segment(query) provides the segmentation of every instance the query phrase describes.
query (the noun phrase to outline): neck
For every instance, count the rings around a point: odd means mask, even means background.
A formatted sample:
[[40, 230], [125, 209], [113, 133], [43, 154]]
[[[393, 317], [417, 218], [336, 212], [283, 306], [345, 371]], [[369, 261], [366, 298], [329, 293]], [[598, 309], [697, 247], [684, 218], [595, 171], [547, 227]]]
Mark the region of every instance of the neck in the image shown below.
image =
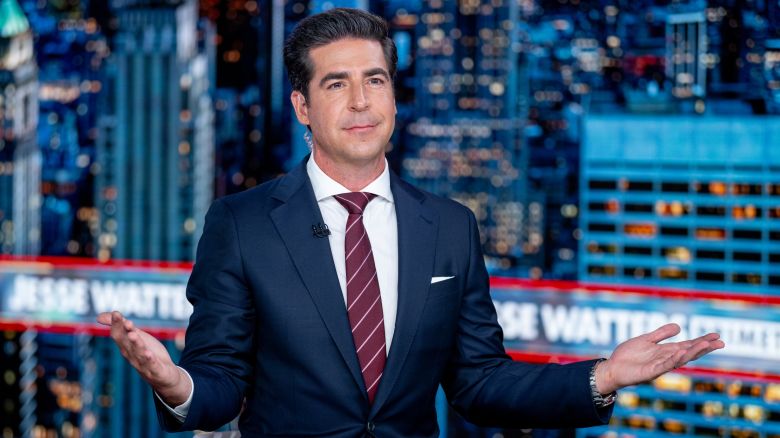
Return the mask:
[[358, 164], [337, 162], [317, 153], [315, 147], [312, 156], [318, 167], [329, 177], [351, 191], [355, 192], [360, 191], [380, 176], [384, 170], [385, 164], [384, 156], [379, 156], [377, 159]]

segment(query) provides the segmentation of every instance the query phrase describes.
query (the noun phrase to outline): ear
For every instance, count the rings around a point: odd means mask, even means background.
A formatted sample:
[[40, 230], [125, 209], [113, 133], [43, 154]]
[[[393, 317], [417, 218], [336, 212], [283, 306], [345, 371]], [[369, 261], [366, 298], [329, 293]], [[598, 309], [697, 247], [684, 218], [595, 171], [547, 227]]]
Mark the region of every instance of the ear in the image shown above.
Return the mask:
[[308, 109], [305, 97], [300, 91], [294, 90], [290, 96], [291, 102], [296, 114], [296, 116], [299, 122], [304, 125], [310, 125], [308, 114]]

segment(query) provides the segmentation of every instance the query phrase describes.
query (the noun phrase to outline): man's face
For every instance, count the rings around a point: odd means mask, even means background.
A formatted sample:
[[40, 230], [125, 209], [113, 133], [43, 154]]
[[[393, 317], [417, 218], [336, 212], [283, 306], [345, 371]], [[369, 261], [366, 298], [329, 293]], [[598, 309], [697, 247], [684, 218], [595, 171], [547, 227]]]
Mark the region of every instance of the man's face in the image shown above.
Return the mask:
[[294, 91], [290, 96], [299, 121], [311, 127], [315, 158], [326, 160], [335, 165], [359, 166], [373, 163], [382, 158], [394, 128], [396, 109], [393, 88], [381, 45], [376, 41], [360, 39], [343, 39], [310, 50], [309, 57], [313, 67], [313, 77], [309, 84], [307, 100], [300, 92]]

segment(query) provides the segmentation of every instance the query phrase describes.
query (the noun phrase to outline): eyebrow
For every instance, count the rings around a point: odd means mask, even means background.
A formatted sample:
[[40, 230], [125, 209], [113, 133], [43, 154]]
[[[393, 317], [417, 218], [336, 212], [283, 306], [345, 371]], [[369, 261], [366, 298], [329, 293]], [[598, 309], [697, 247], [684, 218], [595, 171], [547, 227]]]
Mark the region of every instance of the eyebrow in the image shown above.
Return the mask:
[[[326, 74], [321, 80], [319, 84], [322, 88], [328, 81], [335, 80], [340, 80], [349, 78], [349, 73], [342, 71], [340, 72], [331, 72]], [[389, 81], [389, 73], [385, 69], [380, 67], [376, 67], [363, 71], [363, 77], [369, 77], [377, 75], [383, 76], [387, 80]]]

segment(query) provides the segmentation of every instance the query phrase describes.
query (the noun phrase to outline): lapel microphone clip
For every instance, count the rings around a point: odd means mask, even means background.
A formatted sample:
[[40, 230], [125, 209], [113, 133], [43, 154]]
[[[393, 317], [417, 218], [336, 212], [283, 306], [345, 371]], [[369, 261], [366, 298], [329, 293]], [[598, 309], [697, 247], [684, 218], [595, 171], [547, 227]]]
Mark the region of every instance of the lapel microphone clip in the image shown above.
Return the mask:
[[313, 235], [318, 238], [323, 238], [328, 237], [331, 233], [327, 225], [325, 224], [319, 223], [317, 224], [312, 226]]

